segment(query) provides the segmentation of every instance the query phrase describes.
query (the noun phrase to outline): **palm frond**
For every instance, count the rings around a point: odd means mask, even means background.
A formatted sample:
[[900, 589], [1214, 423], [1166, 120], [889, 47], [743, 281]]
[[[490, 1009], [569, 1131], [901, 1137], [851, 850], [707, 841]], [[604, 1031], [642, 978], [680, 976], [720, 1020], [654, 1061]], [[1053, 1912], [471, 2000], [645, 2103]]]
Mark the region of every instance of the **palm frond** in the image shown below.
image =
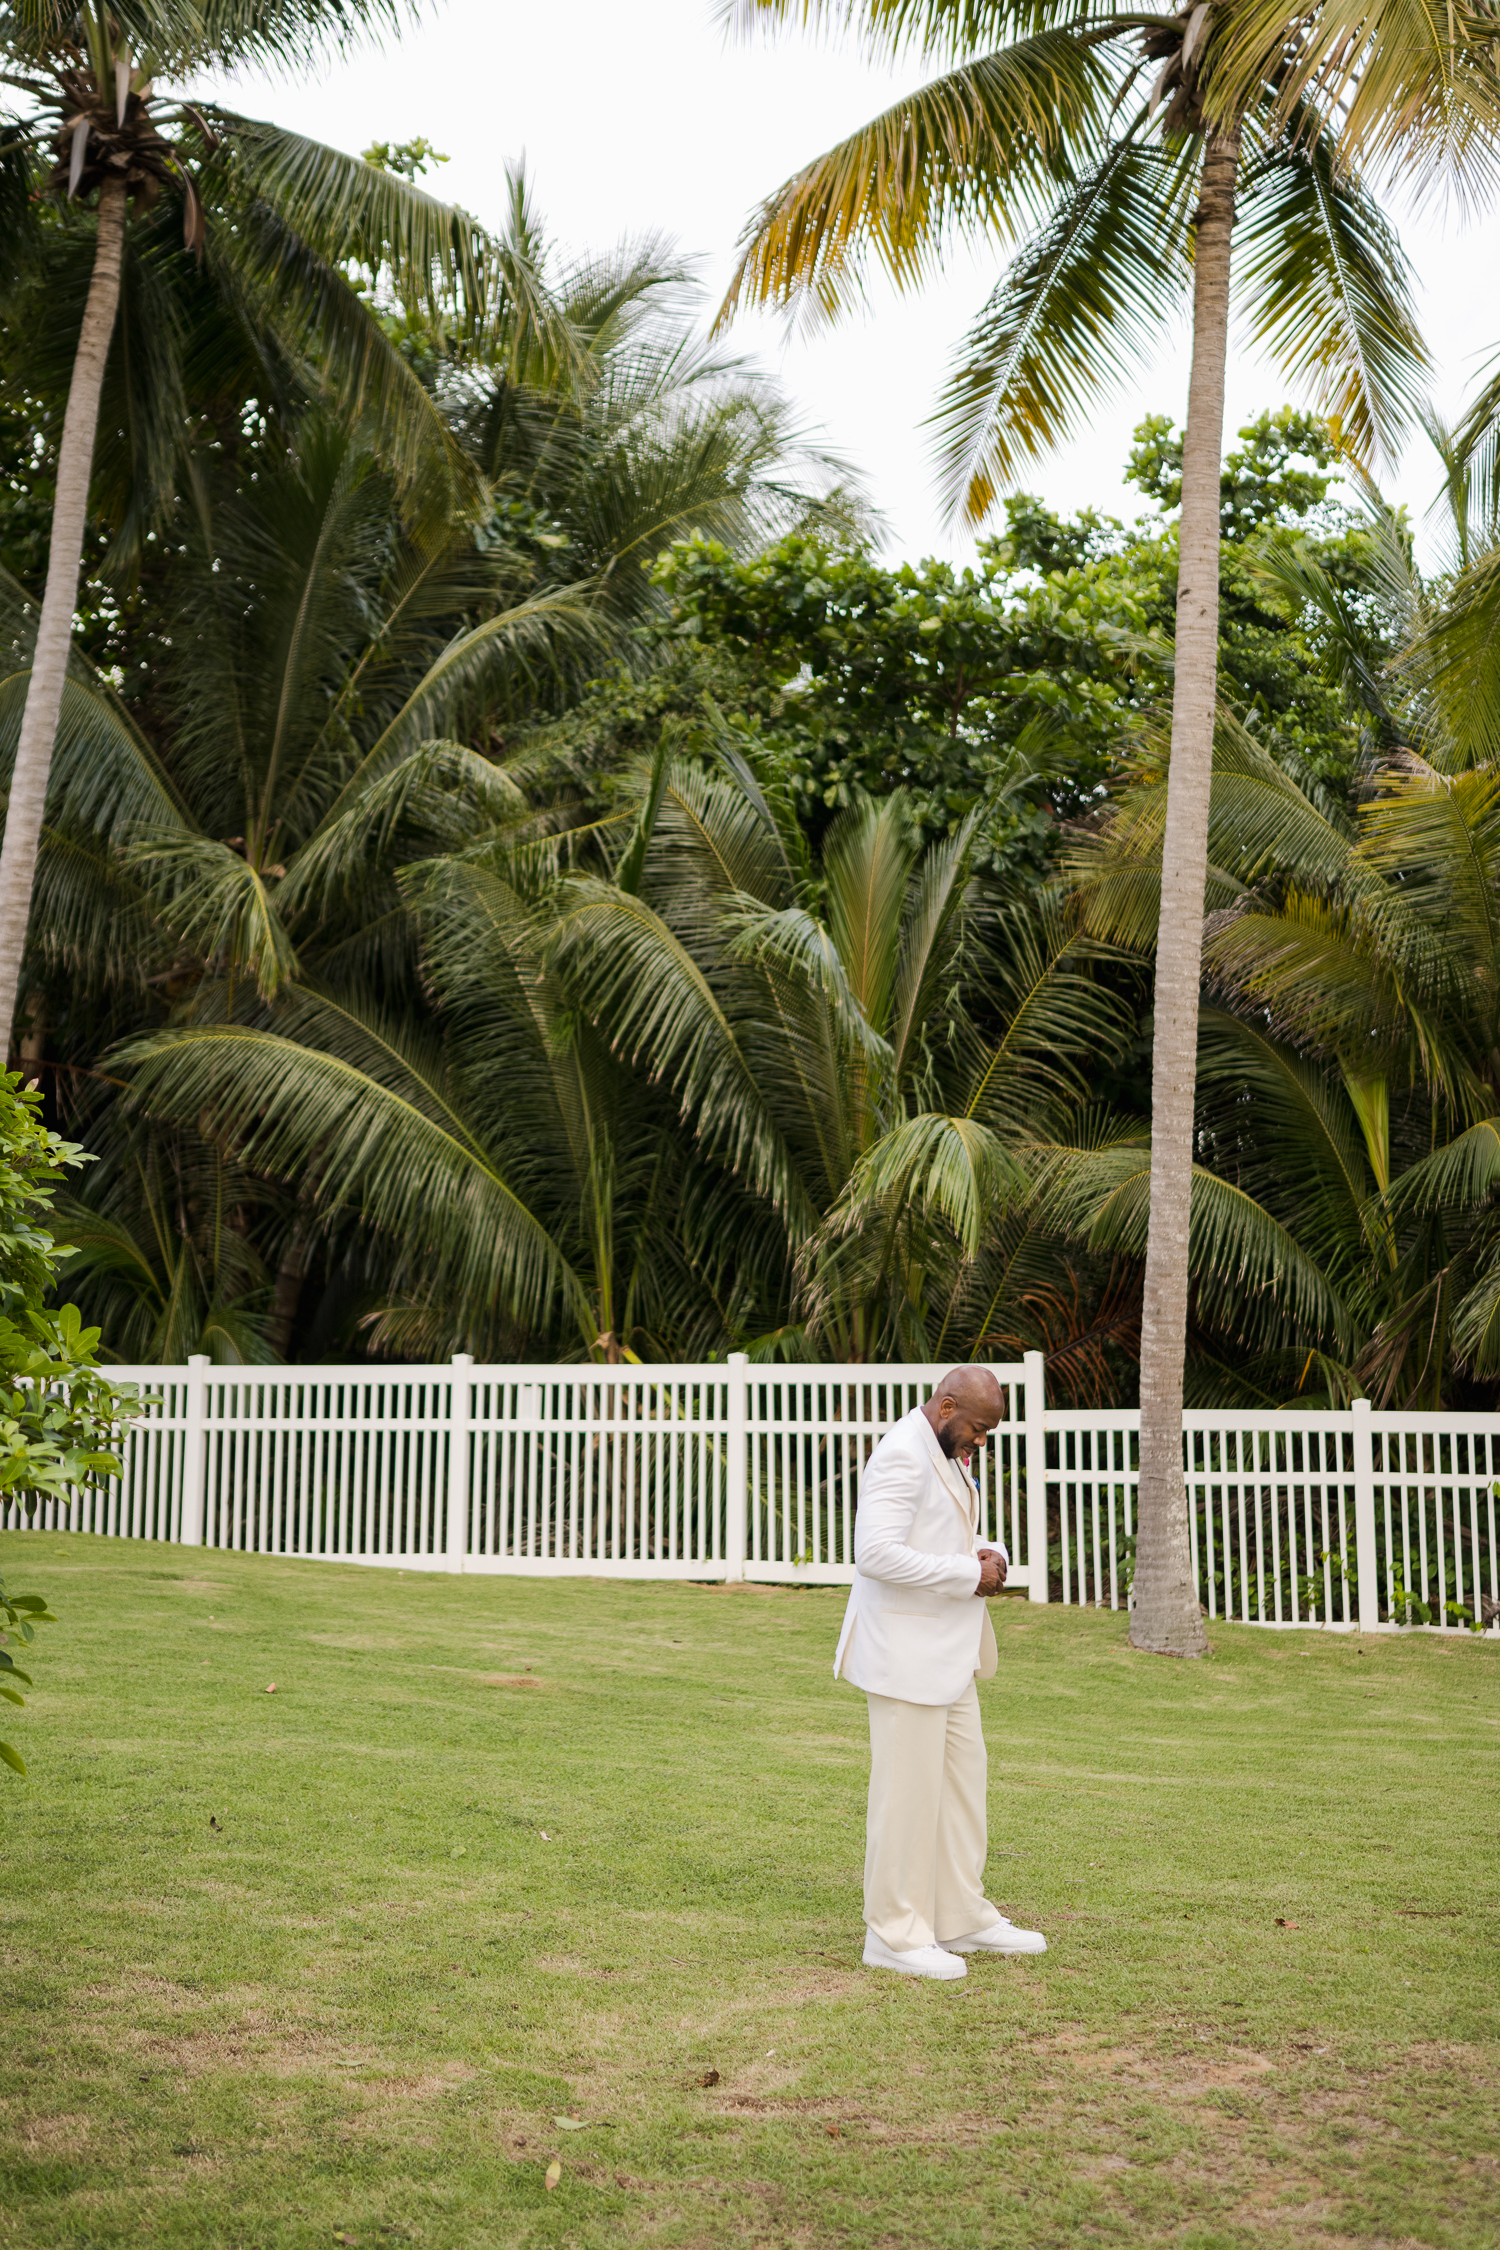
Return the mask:
[[1441, 183], [1463, 196], [1480, 190], [1500, 119], [1494, 68], [1495, 26], [1477, 8], [1449, 8], [1440, 0], [1396, 0], [1377, 11], [1356, 11], [1343, 0], [1318, 0], [1292, 20], [1279, 0], [1248, 0], [1225, 30], [1212, 97], [1221, 115], [1260, 100], [1267, 86], [1275, 90], [1276, 115], [1288, 128], [1311, 112], [1315, 121], [1310, 131], [1336, 129], [1344, 159], [1374, 173], [1399, 171], [1417, 193]]
[[428, 850], [456, 849], [495, 824], [533, 817], [525, 796], [505, 770], [462, 743], [439, 739], [422, 743], [346, 799], [343, 812], [328, 817], [289, 866], [277, 893], [278, 912], [285, 918], [307, 911], [327, 917], [354, 891], [365, 888], [372, 868], [388, 868], [399, 841], [421, 836]]
[[320, 837], [402, 761], [450, 727], [465, 698], [479, 691], [498, 701], [504, 686], [532, 687], [562, 675], [569, 659], [600, 651], [605, 629], [584, 588], [567, 587], [548, 590], [503, 611], [457, 635], [412, 689], [335, 798], [315, 831]]
[[255, 326], [274, 336], [315, 396], [321, 394], [340, 415], [361, 421], [381, 460], [397, 480], [414, 521], [431, 525], [474, 514], [482, 507], [482, 484], [427, 388], [369, 304], [335, 261], [319, 253], [277, 207], [232, 172], [213, 186], [218, 222], [209, 232], [204, 259], [211, 276]]
[[971, 1116], [923, 1113], [895, 1125], [858, 1163], [834, 1223], [834, 1230], [864, 1227], [879, 1206], [916, 1204], [949, 1227], [966, 1257], [976, 1257], [985, 1231], [999, 1221], [1009, 1203], [1027, 1196], [1031, 1184], [1024, 1166], [993, 1131]]
[[[811, 29], [852, 32], [868, 53], [897, 59], [914, 50], [923, 56], [969, 52], [1008, 37], [1035, 31], [1047, 18], [1041, 0], [720, 0], [716, 12], [720, 20], [743, 38], [792, 24]], [[1089, 12], [1082, 5], [1075, 12], [1080, 19]]]
[[840, 813], [830, 828], [823, 851], [828, 930], [856, 1005], [871, 1028], [883, 1032], [888, 1023], [898, 970], [907, 886], [918, 855], [905, 796], [898, 791], [883, 799], [859, 801]]
[[1189, 245], [1196, 167], [1189, 153], [1165, 151], [1127, 137], [1114, 142], [1066, 184], [1047, 220], [1017, 254], [963, 342], [931, 423], [940, 489], [949, 512], [974, 525], [983, 521], [1002, 488], [1066, 437], [1155, 348], [1163, 325], [1183, 304], [1190, 274]]
[[1351, 1100], [1335, 1078], [1268, 1034], [1262, 1023], [1206, 1006], [1200, 1013], [1198, 1073], [1203, 1132], [1214, 1168], [1232, 1175], [1294, 1228], [1300, 1245], [1325, 1269], [1357, 1284], [1368, 1257], [1390, 1258], [1388, 1220], [1375, 1199], [1384, 1182], [1369, 1162]]
[[1392, 459], [1415, 412], [1431, 364], [1416, 323], [1410, 268], [1394, 229], [1357, 177], [1340, 168], [1336, 146], [1326, 134], [1311, 145], [1295, 138], [1259, 150], [1242, 180], [1237, 215], [1238, 291], [1248, 308], [1252, 333], [1297, 380], [1307, 379], [1342, 443], [1361, 461], [1380, 454]]
[[527, 1326], [542, 1329], [556, 1312], [585, 1332], [590, 1325], [586, 1291], [549, 1234], [463, 1129], [437, 1080], [416, 1068], [372, 1019], [305, 995], [289, 1018], [302, 1038], [232, 1024], [167, 1031], [127, 1043], [118, 1057], [153, 1112], [186, 1118], [223, 1137], [250, 1162], [278, 1177], [298, 1178], [315, 1208], [358, 1210], [372, 1228], [395, 1239], [428, 1286], [448, 1290], [457, 1305], [492, 1314], [502, 1309]]
[[[1313, 883], [1359, 879], [1348, 821], [1331, 808], [1317, 803], [1222, 703], [1215, 727], [1206, 902], [1211, 915], [1242, 907], [1248, 888], [1272, 870]], [[1077, 917], [1094, 938], [1134, 951], [1152, 951], [1159, 917], [1160, 862], [1165, 830], [1167, 759], [1158, 752], [1138, 781], [1125, 791], [1101, 830], [1077, 838], [1067, 857], [1067, 875]]]
[[965, 893], [975, 841], [984, 826], [989, 802], [974, 807], [954, 833], [927, 849], [910, 887], [901, 926], [900, 949], [891, 999], [889, 1035], [892, 1049], [893, 1076], [898, 1084], [903, 1083], [923, 1041], [927, 1021], [938, 1010], [943, 982], [953, 970], [961, 940]]
[[878, 1068], [892, 1060], [889, 1044], [872, 1023], [831, 930], [801, 906], [767, 910], [750, 901], [728, 901], [725, 910], [725, 927], [733, 931], [727, 950], [729, 959], [745, 961], [773, 975], [784, 986], [794, 984], [823, 1004], [838, 1042], [849, 1060]]
[[1500, 766], [1446, 776], [1409, 754], [1385, 766], [1380, 793], [1364, 809], [1361, 821], [1360, 858], [1400, 887], [1403, 905], [1432, 929], [1438, 944], [1454, 946], [1467, 972], [1493, 984], [1500, 973]]
[[1500, 753], [1500, 549], [1478, 555], [1448, 588], [1441, 609], [1427, 621], [1407, 666], [1419, 691], [1434, 702], [1441, 714], [1445, 764], [1486, 763]]
[[172, 832], [140, 836], [127, 853], [128, 864], [149, 883], [161, 914], [186, 946], [204, 962], [220, 966], [231, 976], [250, 977], [268, 1000], [298, 972], [298, 956], [271, 895], [275, 881], [228, 846], [208, 837], [186, 837]]
[[718, 318], [722, 327], [743, 306], [800, 305], [813, 320], [832, 320], [862, 298], [864, 262], [872, 255], [901, 288], [927, 276], [950, 229], [984, 234], [1008, 226], [1016, 201], [1041, 198], [1057, 182], [1069, 144], [1086, 136], [1108, 97], [1108, 81], [1088, 48], [1067, 28], [1046, 31], [966, 63], [901, 101], [799, 172], [761, 206], [741, 237], [741, 257]]
[[561, 887], [554, 912], [550, 955], [620, 1052], [646, 1061], [652, 1073], [671, 1088], [707, 1146], [744, 1175], [800, 1228], [808, 1222], [803, 1193], [739, 1042], [703, 969], [648, 902], [593, 879], [575, 876]]
[[[1283, 1223], [1237, 1184], [1194, 1165], [1191, 1190], [1189, 1264], [1200, 1291], [1209, 1293], [1219, 1320], [1232, 1322], [1241, 1337], [1260, 1337], [1269, 1318], [1347, 1345], [1351, 1332], [1347, 1308], [1320, 1267]], [[1039, 1150], [1042, 1189], [1052, 1214], [1099, 1252], [1145, 1255], [1150, 1201], [1150, 1150], [1147, 1138], [1122, 1137], [1092, 1148]]]
[[1500, 1186], [1500, 1116], [1480, 1118], [1443, 1145], [1408, 1168], [1390, 1190], [1389, 1203], [1396, 1213], [1466, 1210], [1484, 1205]]
[[240, 115], [214, 105], [199, 105], [221, 142], [224, 167], [233, 174], [237, 192], [266, 205], [324, 266], [333, 270], [352, 262], [387, 283], [401, 304], [420, 307], [435, 319], [453, 318], [476, 301], [482, 248], [479, 229], [467, 213], [430, 195], [411, 180], [277, 125]]
[[1094, 973], [1102, 950], [1070, 922], [1055, 898], [1042, 897], [1035, 905], [1012, 907], [996, 917], [985, 950], [973, 972], [987, 999], [986, 1013], [1001, 1016], [999, 1030], [983, 1041], [971, 1040], [966, 1075], [966, 1113], [985, 1122], [1013, 1148], [1056, 1122], [1060, 1110], [1072, 1111], [1085, 1096], [1090, 1066], [1122, 1052], [1134, 1028], [1133, 1013], [1120, 994]]

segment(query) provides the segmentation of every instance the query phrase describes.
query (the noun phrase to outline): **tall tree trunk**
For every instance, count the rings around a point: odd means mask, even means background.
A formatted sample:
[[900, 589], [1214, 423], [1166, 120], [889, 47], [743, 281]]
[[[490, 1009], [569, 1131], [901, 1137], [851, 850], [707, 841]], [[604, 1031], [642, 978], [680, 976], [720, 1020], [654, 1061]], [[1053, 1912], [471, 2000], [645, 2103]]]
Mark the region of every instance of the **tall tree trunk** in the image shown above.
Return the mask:
[[1189, 1277], [1189, 1232], [1200, 976], [1219, 630], [1220, 491], [1231, 252], [1239, 133], [1208, 141], [1196, 223], [1193, 354], [1184, 445], [1172, 735], [1155, 984], [1150, 1209], [1140, 1353], [1140, 1475], [1131, 1641], [1139, 1648], [1186, 1657], [1204, 1654], [1206, 1643], [1191, 1561], [1182, 1448], [1182, 1401]]
[[290, 1351], [306, 1273], [310, 1247], [309, 1235], [299, 1220], [289, 1236], [276, 1275], [267, 1341], [279, 1360], [285, 1361]]
[[68, 662], [86, 522], [88, 496], [102, 384], [119, 301], [126, 211], [124, 178], [107, 180], [100, 191], [93, 273], [78, 340], [60, 446], [47, 575], [0, 852], [0, 1022], [8, 1047], [26, 938], [37, 855]]

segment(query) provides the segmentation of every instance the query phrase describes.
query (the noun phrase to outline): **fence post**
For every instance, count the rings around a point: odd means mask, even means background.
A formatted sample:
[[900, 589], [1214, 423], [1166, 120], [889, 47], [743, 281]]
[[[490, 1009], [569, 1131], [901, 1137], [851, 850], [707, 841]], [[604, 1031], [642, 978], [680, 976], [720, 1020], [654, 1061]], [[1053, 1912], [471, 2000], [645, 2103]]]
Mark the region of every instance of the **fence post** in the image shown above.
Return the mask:
[[455, 1354], [451, 1361], [448, 1471], [446, 1510], [446, 1550], [448, 1571], [463, 1572], [468, 1550], [472, 1408], [471, 1375], [473, 1355]]
[[1354, 1476], [1354, 1519], [1358, 1614], [1360, 1632], [1374, 1631], [1378, 1627], [1379, 1587], [1374, 1492], [1373, 1431], [1370, 1400], [1363, 1398], [1352, 1401]]
[[199, 1546], [204, 1543], [205, 1521], [207, 1372], [211, 1363], [206, 1353], [189, 1357], [185, 1380], [186, 1408], [180, 1526], [180, 1543]]
[[1047, 1534], [1045, 1414], [1045, 1364], [1042, 1352], [1034, 1350], [1024, 1353], [1026, 1477], [1027, 1561], [1029, 1576], [1029, 1599], [1035, 1604], [1049, 1601]]
[[749, 1460], [748, 1437], [748, 1355], [742, 1352], [727, 1355], [727, 1411], [725, 1542], [726, 1582], [742, 1582], [746, 1576]]

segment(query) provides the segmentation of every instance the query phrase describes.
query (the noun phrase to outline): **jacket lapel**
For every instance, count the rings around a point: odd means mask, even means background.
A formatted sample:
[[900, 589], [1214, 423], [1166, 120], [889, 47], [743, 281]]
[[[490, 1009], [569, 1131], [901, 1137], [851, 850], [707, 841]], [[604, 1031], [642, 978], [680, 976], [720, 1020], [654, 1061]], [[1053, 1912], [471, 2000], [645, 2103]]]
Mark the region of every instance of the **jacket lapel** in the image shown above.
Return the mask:
[[924, 1413], [919, 1408], [916, 1412], [929, 1455], [953, 1501], [962, 1511], [971, 1537], [978, 1531], [978, 1496], [975, 1488], [962, 1466], [944, 1453]]

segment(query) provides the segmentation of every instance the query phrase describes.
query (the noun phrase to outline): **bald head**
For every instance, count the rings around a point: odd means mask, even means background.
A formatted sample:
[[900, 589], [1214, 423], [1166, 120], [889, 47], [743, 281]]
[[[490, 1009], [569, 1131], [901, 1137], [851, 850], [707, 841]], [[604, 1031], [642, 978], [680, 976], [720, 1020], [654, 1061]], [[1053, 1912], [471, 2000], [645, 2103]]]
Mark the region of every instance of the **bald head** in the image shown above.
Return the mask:
[[974, 1364], [954, 1368], [944, 1377], [922, 1409], [944, 1453], [966, 1460], [975, 1446], [982, 1447], [1002, 1416], [1004, 1403], [1000, 1384], [988, 1369]]

